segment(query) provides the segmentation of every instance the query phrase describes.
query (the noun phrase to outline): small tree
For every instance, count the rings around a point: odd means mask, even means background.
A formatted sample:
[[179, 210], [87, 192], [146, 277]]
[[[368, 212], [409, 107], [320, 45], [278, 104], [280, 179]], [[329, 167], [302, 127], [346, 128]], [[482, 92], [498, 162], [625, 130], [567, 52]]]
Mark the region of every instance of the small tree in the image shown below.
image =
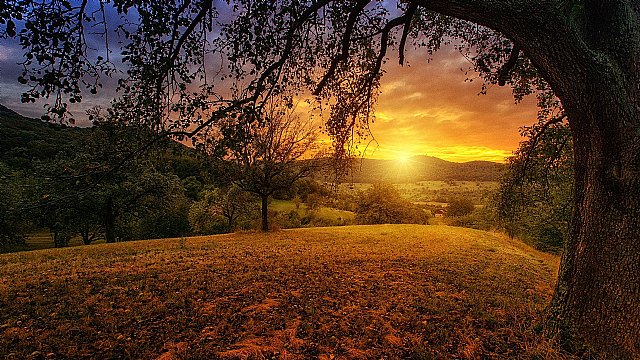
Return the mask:
[[474, 205], [470, 200], [463, 198], [458, 198], [449, 202], [449, 205], [447, 211], [447, 216], [452, 217], [465, 216], [471, 214], [475, 209]]
[[425, 224], [428, 219], [426, 213], [421, 209], [409, 201], [403, 198], [397, 190], [392, 184], [384, 183], [377, 183], [365, 192], [360, 194], [356, 211], [358, 223], [366, 224], [411, 223]]
[[[320, 165], [314, 154], [317, 133], [314, 127], [308, 122], [301, 121], [299, 117], [289, 110], [273, 104], [260, 113], [244, 114], [240, 117], [254, 117], [251, 121], [243, 120], [238, 124], [227, 125], [222, 131], [228, 136], [224, 141], [227, 147], [222, 174], [229, 177], [232, 182], [244, 190], [258, 195], [261, 200], [261, 227], [263, 231], [269, 231], [268, 212], [268, 198], [279, 190], [289, 188], [298, 180], [311, 174]], [[224, 131], [230, 128], [234, 131]]]
[[235, 185], [225, 188], [206, 189], [200, 194], [201, 200], [193, 203], [189, 213], [189, 221], [194, 231], [204, 234], [232, 231], [253, 219], [256, 212], [255, 198]]

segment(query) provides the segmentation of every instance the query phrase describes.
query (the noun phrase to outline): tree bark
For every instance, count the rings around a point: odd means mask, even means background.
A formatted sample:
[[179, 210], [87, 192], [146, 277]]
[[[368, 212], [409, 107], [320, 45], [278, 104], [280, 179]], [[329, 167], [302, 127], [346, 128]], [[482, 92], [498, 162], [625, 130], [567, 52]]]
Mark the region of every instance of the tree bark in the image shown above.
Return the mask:
[[261, 212], [262, 218], [261, 227], [262, 231], [269, 231], [268, 216], [268, 195], [261, 195]]
[[[602, 149], [594, 148], [589, 149], [584, 139], [576, 139], [580, 146], [576, 146], [575, 208], [570, 233], [563, 255], [557, 288], [551, 308], [552, 319], [567, 347], [573, 352], [598, 354], [606, 358], [638, 358], [640, 354], [640, 183], [636, 164], [621, 162], [617, 156], [612, 156]], [[639, 143], [640, 139], [636, 136], [635, 143]]]
[[575, 205], [569, 236], [562, 259], [558, 283], [550, 311], [552, 323], [560, 331], [560, 340], [572, 351], [604, 358], [640, 358], [640, 9], [637, 3], [622, 0], [609, 2], [587, 1], [581, 2], [582, 14], [566, 13], [553, 1], [514, 1], [510, 0], [481, 2], [468, 0], [415, 1], [428, 9], [487, 26], [502, 33], [520, 46], [560, 99], [567, 113], [573, 137], [575, 158]]

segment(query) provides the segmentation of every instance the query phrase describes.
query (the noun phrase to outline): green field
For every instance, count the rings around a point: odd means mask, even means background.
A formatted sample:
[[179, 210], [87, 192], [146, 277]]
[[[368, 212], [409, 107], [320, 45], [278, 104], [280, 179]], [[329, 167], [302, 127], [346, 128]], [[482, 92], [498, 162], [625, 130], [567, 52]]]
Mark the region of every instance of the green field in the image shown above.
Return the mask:
[[0, 357], [86, 358], [239, 359], [372, 359], [509, 358], [520, 359], [565, 358], [537, 331], [542, 312], [550, 300], [559, 258], [539, 252], [499, 234], [445, 226], [379, 225], [286, 230], [270, 233], [247, 233], [176, 239], [153, 240], [26, 252], [0, 255]]
[[[457, 198], [465, 198], [470, 200], [477, 205], [485, 205], [489, 203], [493, 195], [498, 188], [499, 183], [492, 181], [421, 181], [413, 183], [404, 183], [394, 184], [403, 197], [415, 203], [445, 204], [452, 199]], [[348, 194], [352, 194], [369, 189], [373, 185], [366, 183], [344, 183], [339, 185], [339, 191]]]

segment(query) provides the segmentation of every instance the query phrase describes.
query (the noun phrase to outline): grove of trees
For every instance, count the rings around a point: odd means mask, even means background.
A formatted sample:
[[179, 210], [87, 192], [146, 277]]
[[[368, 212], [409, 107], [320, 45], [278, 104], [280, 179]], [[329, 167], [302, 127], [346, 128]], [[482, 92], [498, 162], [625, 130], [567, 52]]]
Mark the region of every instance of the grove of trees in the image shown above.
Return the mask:
[[396, 223], [401, 224], [426, 224], [429, 217], [425, 211], [402, 197], [398, 191], [392, 184], [386, 183], [375, 183], [370, 189], [361, 194], [358, 198], [357, 207], [355, 211], [357, 215], [357, 222], [363, 224], [392, 224]]

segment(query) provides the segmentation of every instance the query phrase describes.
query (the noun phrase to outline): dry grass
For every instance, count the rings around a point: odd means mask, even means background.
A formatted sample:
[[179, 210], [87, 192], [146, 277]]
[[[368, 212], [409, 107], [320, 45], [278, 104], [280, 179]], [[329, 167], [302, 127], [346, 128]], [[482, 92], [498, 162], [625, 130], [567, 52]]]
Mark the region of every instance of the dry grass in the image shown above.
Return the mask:
[[111, 244], [0, 255], [0, 356], [12, 358], [42, 357], [61, 358], [262, 359], [326, 359], [551, 358], [560, 357], [536, 329], [543, 308], [550, 300], [558, 259], [491, 233], [442, 226], [386, 225], [287, 230], [268, 234], [255, 233]]

